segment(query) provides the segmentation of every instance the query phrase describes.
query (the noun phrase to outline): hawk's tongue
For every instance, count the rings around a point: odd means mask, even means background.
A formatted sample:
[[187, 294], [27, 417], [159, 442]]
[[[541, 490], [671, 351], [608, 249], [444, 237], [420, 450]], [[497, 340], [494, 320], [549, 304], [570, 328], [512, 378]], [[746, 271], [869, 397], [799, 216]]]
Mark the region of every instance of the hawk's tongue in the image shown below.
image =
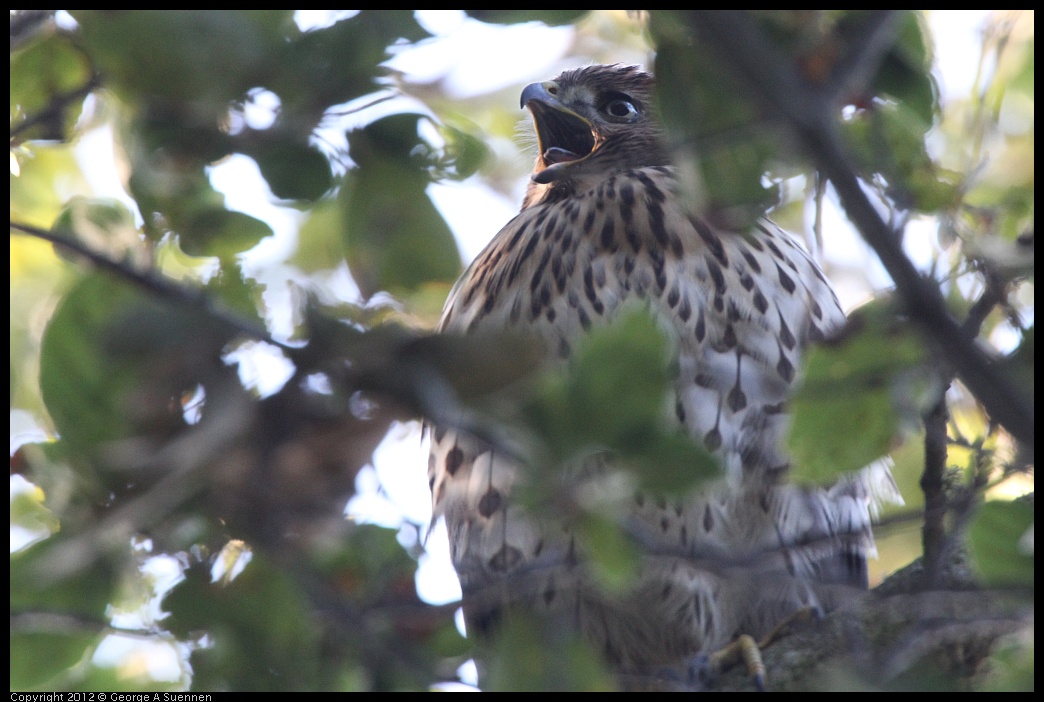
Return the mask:
[[580, 158], [578, 154], [559, 147], [551, 147], [544, 152], [543, 157], [546, 163], [551, 164], [561, 163], [574, 161]]

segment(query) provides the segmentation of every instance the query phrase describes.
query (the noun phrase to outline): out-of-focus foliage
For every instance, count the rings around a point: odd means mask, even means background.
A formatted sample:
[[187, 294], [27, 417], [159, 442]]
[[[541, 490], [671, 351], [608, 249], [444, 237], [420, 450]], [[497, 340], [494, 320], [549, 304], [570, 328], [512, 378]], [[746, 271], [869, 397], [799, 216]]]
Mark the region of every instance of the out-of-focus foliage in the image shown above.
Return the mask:
[[[917, 429], [923, 414], [940, 391], [938, 377], [925, 367], [927, 360], [923, 343], [910, 324], [898, 318], [893, 301], [882, 299], [868, 304], [850, 314], [846, 329], [835, 338], [813, 349], [805, 363], [805, 375], [793, 399], [794, 422], [790, 435], [790, 448], [794, 461], [796, 478], [818, 483], [827, 482], [840, 473], [856, 470], [885, 454], [899, 442], [903, 430]], [[853, 425], [860, 428], [855, 432], [849, 430]]]
[[[539, 466], [559, 467], [596, 448], [626, 455], [634, 479], [622, 487], [680, 493], [716, 469], [707, 454], [670, 430], [661, 411], [671, 368], [668, 341], [639, 313], [591, 336], [566, 370], [534, 378], [542, 350], [526, 338], [428, 336], [461, 263], [452, 232], [431, 198], [431, 184], [477, 177], [506, 192], [523, 177], [510, 140], [518, 122], [516, 95], [489, 94], [456, 101], [439, 83], [411, 84], [382, 65], [392, 52], [430, 36], [412, 12], [380, 10], [332, 16], [326, 25], [303, 31], [292, 11], [77, 11], [12, 13], [11, 96], [11, 223], [48, 230], [58, 244], [11, 230], [11, 406], [43, 428], [45, 442], [17, 441], [12, 478], [11, 688], [20, 690], [417, 689], [455, 678], [470, 649], [453, 624], [453, 608], [427, 606], [415, 594], [417, 536], [342, 519], [358, 475], [394, 421], [428, 416], [499, 435], [504, 423], [520, 430]], [[986, 283], [1002, 292], [974, 332], [1007, 355], [997, 365], [1021, 387], [1033, 387], [1033, 28], [1016, 15], [996, 15], [985, 29], [979, 75], [969, 97], [940, 104], [924, 17], [902, 11], [876, 64], [863, 69], [855, 91], [809, 109], [809, 118], [835, 124], [863, 181], [896, 216], [938, 220], [932, 274], [959, 320], [974, 314]], [[549, 10], [468, 12], [475, 19], [499, 25], [533, 21], [576, 28], [569, 64], [648, 60], [652, 43], [669, 143], [701, 206], [741, 223], [775, 202], [776, 185], [812, 167], [771, 108], [730, 87], [728, 62], [699, 39], [699, 14], [654, 10], [646, 16]], [[906, 428], [950, 379], [946, 349], [934, 349], [903, 323], [900, 303], [866, 307], [849, 333], [812, 356], [795, 410], [791, 445], [803, 479], [827, 482], [895, 448], [900, 484], [914, 483], [920, 469], [917, 440], [899, 448]], [[489, 688], [601, 689], [612, 684], [592, 651], [566, 635], [521, 620], [510, 625], [485, 662]], [[873, 17], [862, 11], [765, 11], [752, 14], [757, 29], [787, 58], [782, 66], [813, 86], [828, 84]], [[957, 384], [949, 393], [952, 493], [1022, 472], [1033, 453], [993, 425]], [[1009, 586], [1032, 586], [1032, 507], [1014, 502], [983, 505], [970, 522], [971, 555], [985, 582]], [[295, 214], [297, 242], [288, 259], [249, 264], [245, 254], [274, 236], [273, 223], [233, 208], [211, 181], [214, 166], [245, 155], [255, 163], [276, 205]], [[574, 509], [585, 547], [608, 590], [627, 586], [638, 563], [635, 544], [593, 504], [560, 499], [552, 507]], [[76, 159], [79, 138], [111, 131], [126, 202], [93, 196], [94, 165]], [[180, 661], [176, 675], [152, 671], [140, 653], [114, 667], [100, 653], [120, 630]], [[1022, 685], [1032, 640], [998, 650], [986, 688]], [[291, 368], [289, 381], [254, 382], [231, 360], [261, 346]], [[525, 494], [543, 504], [562, 476], [538, 472]], [[346, 300], [323, 287], [347, 269], [358, 295]], [[161, 584], [149, 573], [165, 562], [179, 574]], [[292, 286], [272, 283], [284, 264], [298, 272]]]

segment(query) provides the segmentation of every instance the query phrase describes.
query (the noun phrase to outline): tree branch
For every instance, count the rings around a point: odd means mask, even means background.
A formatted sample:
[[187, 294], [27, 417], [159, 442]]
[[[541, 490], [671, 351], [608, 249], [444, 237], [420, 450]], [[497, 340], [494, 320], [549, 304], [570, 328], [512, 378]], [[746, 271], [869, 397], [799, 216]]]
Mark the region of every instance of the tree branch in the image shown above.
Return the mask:
[[179, 284], [160, 274], [150, 271], [136, 270], [125, 262], [113, 260], [103, 253], [94, 250], [82, 243], [74, 232], [61, 232], [47, 230], [26, 224], [10, 221], [10, 229], [47, 241], [68, 252], [84, 258], [101, 268], [115, 274], [154, 296], [176, 303], [200, 309], [240, 333], [276, 346], [290, 353], [292, 349], [273, 339], [265, 329], [222, 308], [209, 296], [200, 290]]
[[902, 250], [900, 234], [883, 221], [859, 183], [856, 167], [840, 136], [835, 117], [834, 91], [815, 88], [797, 76], [786, 56], [769, 44], [750, 16], [741, 11], [695, 11], [690, 18], [691, 28], [712, 45], [722, 59], [733, 68], [749, 93], [782, 116], [800, 143], [832, 183], [849, 218], [876, 253], [895, 284], [906, 311], [924, 334], [946, 353], [958, 376], [991, 416], [1020, 441], [1032, 446], [1034, 435], [1034, 405], [991, 365], [990, 360], [949, 313], [937, 287], [921, 276]]

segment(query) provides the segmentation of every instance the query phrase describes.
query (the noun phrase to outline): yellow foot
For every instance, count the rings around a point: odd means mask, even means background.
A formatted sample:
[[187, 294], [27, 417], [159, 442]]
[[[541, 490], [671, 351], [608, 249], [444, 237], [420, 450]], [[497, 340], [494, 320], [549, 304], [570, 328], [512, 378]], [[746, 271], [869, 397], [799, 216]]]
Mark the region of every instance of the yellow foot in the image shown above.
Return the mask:
[[796, 627], [822, 618], [822, 611], [817, 607], [804, 607], [787, 617], [759, 641], [755, 641], [751, 636], [744, 634], [709, 656], [709, 668], [714, 673], [724, 672], [741, 661], [745, 664], [752, 682], [759, 691], [765, 691], [766, 671], [760, 651]]

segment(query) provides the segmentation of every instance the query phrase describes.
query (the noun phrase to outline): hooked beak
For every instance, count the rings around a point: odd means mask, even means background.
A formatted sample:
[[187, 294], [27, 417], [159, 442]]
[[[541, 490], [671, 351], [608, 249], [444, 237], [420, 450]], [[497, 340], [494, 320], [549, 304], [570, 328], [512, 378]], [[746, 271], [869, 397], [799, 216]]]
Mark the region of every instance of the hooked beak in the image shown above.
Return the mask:
[[521, 106], [530, 110], [536, 128], [540, 152], [538, 163], [539, 169], [531, 178], [538, 183], [548, 183], [561, 177], [568, 166], [584, 159], [594, 151], [596, 142], [591, 123], [565, 106], [557, 97], [558, 86], [552, 81], [527, 85], [521, 95]]

